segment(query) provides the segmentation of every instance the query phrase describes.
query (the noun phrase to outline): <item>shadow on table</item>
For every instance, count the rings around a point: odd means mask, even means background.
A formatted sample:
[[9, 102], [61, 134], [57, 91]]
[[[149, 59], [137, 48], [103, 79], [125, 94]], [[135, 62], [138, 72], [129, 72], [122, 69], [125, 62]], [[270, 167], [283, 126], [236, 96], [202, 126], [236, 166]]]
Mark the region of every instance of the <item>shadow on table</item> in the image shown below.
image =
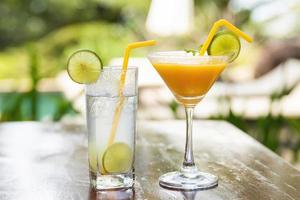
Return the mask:
[[89, 199], [90, 200], [135, 200], [135, 193], [134, 189], [129, 189], [125, 190], [121, 190], [103, 191], [98, 191], [90, 190]]
[[[170, 190], [162, 188], [161, 189], [161, 190], [163, 198], [172, 199], [175, 197], [176, 199], [191, 200], [221, 200], [222, 198], [213, 193], [209, 190], [203, 191], [182, 191]], [[139, 200], [139, 199], [135, 194], [135, 193], [134, 189], [128, 189], [126, 190], [106, 191], [98, 191], [90, 190], [89, 199], [90, 200]]]
[[161, 189], [161, 190], [164, 194], [165, 198], [167, 195], [170, 199], [176, 197], [176, 199], [191, 200], [221, 200], [222, 198], [217, 195], [210, 190], [206, 190], [190, 191], [182, 191], [170, 190], [162, 188]]

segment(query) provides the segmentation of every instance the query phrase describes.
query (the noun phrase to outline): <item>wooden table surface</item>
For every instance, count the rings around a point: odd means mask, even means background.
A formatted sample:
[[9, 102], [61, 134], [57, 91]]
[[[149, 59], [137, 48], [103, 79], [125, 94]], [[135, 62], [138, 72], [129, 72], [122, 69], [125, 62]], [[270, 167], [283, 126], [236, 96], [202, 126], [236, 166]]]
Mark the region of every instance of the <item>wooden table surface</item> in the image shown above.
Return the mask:
[[87, 140], [85, 128], [79, 125], [65, 125], [58, 123], [23, 122], [19, 123], [0, 123], [0, 200], [64, 200], [111, 199], [166, 200], [171, 199], [230, 200], [300, 200], [300, 172], [279, 157], [233, 126], [225, 122], [215, 121], [195, 121], [194, 126], [194, 149], [195, 161], [199, 168], [205, 171], [210, 172], [219, 176], [219, 186], [211, 190], [192, 192], [171, 191], [159, 187], [157, 180], [160, 175], [179, 168], [183, 157], [185, 121], [168, 121], [162, 122], [140, 121], [138, 125], [138, 136], [136, 158], [136, 172], [137, 178], [134, 190], [103, 192], [94, 192], [90, 190], [89, 185], [87, 157]]

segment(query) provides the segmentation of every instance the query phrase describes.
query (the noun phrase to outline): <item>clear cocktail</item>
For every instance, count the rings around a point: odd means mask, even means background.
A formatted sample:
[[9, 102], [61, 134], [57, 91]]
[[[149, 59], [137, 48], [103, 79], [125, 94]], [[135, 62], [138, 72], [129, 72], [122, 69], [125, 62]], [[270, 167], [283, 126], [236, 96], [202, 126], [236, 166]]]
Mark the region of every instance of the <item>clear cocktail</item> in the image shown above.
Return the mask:
[[92, 188], [100, 190], [105, 190], [131, 188], [134, 183], [134, 165], [135, 143], [136, 121], [137, 97], [137, 67], [128, 67], [129, 56], [132, 49], [155, 45], [155, 40], [153, 40], [131, 43], [126, 47], [122, 66], [117, 66], [103, 67], [102, 61], [98, 55], [94, 52], [89, 50], [79, 50], [72, 54], [68, 61], [67, 68], [70, 78], [75, 82], [82, 84], [86, 84], [86, 95], [88, 139], [88, 153], [89, 161], [90, 181]]
[[[137, 68], [129, 67], [126, 73], [126, 81], [122, 95], [119, 94], [119, 84], [122, 68], [116, 66], [114, 67], [104, 67], [101, 74], [96, 82], [86, 86], [86, 110], [88, 134], [88, 152], [90, 171], [90, 179], [93, 187], [100, 190], [108, 189], [127, 188], [132, 188], [134, 176], [134, 154], [136, 126], [137, 91]], [[118, 122], [115, 136], [112, 143], [110, 143], [111, 131], [114, 121], [114, 114], [120, 100], [122, 98], [122, 108]]]

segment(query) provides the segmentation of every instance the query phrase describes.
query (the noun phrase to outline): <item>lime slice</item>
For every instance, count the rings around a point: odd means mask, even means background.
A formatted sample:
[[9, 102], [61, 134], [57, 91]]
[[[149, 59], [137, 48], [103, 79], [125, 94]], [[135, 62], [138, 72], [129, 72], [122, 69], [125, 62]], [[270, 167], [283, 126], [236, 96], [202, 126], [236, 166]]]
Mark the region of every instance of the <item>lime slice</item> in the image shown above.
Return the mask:
[[239, 55], [241, 46], [239, 38], [233, 33], [229, 31], [221, 31], [214, 36], [209, 47], [208, 48], [207, 53], [208, 51], [208, 55], [218, 56], [222, 55], [230, 57], [229, 58], [228, 62], [233, 62], [238, 56]]
[[102, 160], [103, 168], [109, 173], [124, 173], [128, 172], [131, 168], [133, 160], [133, 153], [131, 149], [127, 144], [123, 143], [115, 143], [108, 147], [103, 156]]
[[71, 55], [68, 61], [67, 68], [68, 73], [71, 79], [76, 82], [82, 84], [87, 84], [92, 83], [97, 81], [101, 72], [101, 70], [103, 67], [102, 62], [98, 55], [94, 52], [89, 50], [80, 50], [78, 51], [77, 51]]

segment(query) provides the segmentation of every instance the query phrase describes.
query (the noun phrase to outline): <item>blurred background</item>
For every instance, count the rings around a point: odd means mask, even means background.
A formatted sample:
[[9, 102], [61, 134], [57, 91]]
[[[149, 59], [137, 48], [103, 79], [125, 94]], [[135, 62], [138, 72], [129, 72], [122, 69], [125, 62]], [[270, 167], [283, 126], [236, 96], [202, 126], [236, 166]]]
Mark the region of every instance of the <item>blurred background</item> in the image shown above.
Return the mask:
[[255, 38], [255, 42], [251, 44], [242, 41], [242, 50], [238, 59], [226, 69], [222, 76], [196, 110], [195, 119], [218, 119], [228, 121], [246, 132], [268, 148], [299, 168], [300, 128], [300, 0], [176, 0], [58, 0], [1, 0], [0, 5], [0, 122], [36, 120], [41, 121], [55, 121], [84, 123], [84, 106], [83, 86], [72, 82], [66, 72], [66, 62], [70, 54], [79, 49], [90, 49], [98, 53], [106, 65], [121, 64], [124, 49], [127, 43], [148, 39], [157, 39], [159, 45], [150, 50], [145, 48], [134, 52], [129, 64], [139, 66], [139, 119], [163, 120], [170, 119], [185, 119], [183, 108], [175, 102], [173, 97], [145, 57], [147, 52], [157, 50], [182, 50], [188, 48], [197, 48], [204, 41], [213, 22], [224, 17]]

